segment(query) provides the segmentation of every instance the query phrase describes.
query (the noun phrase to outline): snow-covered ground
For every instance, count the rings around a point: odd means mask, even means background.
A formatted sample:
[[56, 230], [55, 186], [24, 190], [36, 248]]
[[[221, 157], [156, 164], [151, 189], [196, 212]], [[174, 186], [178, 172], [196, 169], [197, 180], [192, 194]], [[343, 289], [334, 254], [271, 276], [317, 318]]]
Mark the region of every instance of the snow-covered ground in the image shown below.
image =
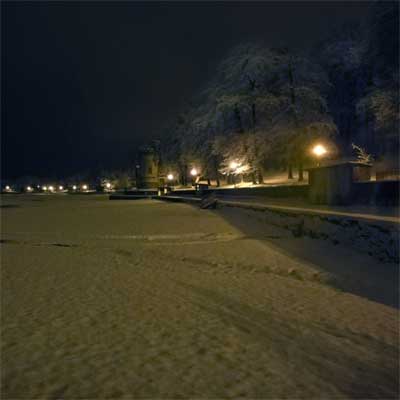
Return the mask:
[[189, 205], [148, 200], [108, 201], [106, 196], [74, 196], [8, 195], [2, 199], [2, 339], [2, 399], [84, 398], [99, 399], [127, 398], [237, 398], [398, 398], [398, 310], [392, 306], [397, 295], [398, 270], [396, 265], [382, 264], [351, 249], [307, 238], [294, 238], [285, 230], [270, 226], [245, 210], [229, 208], [214, 211], [202, 210]]

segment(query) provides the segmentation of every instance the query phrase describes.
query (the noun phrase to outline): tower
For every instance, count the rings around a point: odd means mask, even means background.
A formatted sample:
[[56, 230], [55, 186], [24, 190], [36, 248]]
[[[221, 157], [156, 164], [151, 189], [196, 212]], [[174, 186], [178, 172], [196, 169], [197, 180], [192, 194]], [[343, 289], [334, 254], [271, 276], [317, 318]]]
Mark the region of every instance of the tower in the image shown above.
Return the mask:
[[157, 151], [154, 146], [143, 146], [139, 148], [138, 160], [138, 164], [136, 165], [137, 177], [137, 187], [141, 189], [157, 188], [159, 185], [159, 156]]

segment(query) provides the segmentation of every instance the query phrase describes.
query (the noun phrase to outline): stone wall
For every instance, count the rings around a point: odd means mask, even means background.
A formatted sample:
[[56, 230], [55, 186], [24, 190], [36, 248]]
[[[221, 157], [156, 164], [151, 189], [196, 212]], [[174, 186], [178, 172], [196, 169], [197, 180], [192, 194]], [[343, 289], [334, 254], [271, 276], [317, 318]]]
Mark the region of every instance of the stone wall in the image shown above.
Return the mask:
[[341, 244], [354, 248], [373, 257], [382, 262], [399, 262], [399, 225], [387, 222], [378, 222], [342, 216], [331, 216], [315, 213], [304, 213], [296, 211], [282, 210], [263, 208], [250, 205], [242, 205], [238, 202], [235, 204], [222, 204], [225, 202], [219, 202], [220, 206], [227, 207], [237, 207], [249, 209], [261, 214], [265, 223], [289, 230], [295, 237], [307, 236], [314, 239], [326, 240], [331, 242], [336, 245]]

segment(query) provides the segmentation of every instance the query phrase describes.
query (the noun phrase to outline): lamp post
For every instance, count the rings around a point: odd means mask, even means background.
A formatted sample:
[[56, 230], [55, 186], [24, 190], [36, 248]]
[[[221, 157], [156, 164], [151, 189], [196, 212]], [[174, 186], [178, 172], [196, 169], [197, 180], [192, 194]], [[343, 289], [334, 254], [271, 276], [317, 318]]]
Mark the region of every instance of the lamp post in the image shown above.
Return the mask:
[[312, 152], [317, 158], [317, 166], [320, 166], [320, 160], [327, 152], [326, 148], [321, 144], [318, 144], [313, 147]]
[[193, 176], [197, 176], [198, 174], [198, 172], [196, 168], [192, 168], [190, 172], [191, 175]]
[[235, 170], [239, 165], [237, 162], [233, 161], [229, 164], [230, 169]]
[[234, 172], [237, 172], [237, 170], [240, 165], [240, 164], [235, 161], [231, 161], [229, 165], [229, 169], [231, 170], [231, 173], [229, 174], [231, 177], [232, 182], [235, 188], [235, 177]]
[[190, 172], [190, 174], [192, 177], [192, 184], [193, 186], [195, 182], [196, 183], [198, 176], [199, 172], [198, 171], [195, 167], [193, 167]]
[[171, 184], [174, 180], [174, 175], [171, 173], [170, 172], [167, 176], [167, 179]]

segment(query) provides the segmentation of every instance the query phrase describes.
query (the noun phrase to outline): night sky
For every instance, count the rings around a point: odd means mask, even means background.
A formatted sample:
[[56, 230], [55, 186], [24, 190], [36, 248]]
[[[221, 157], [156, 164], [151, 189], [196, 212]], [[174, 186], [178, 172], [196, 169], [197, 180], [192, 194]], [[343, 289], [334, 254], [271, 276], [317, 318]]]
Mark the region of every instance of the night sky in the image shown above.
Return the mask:
[[272, 46], [284, 44], [305, 50], [343, 22], [359, 22], [367, 17], [369, 3], [355, 3], [326, 2], [202, 3], [76, 2], [6, 2], [2, 1], [2, 131], [1, 135], [2, 177], [13, 178], [24, 175], [63, 177], [86, 169], [127, 167], [132, 164], [137, 146], [158, 136], [160, 129], [169, 117], [178, 111], [180, 106], [205, 84], [212, 75], [218, 62], [232, 46], [246, 40], [259, 39]]

